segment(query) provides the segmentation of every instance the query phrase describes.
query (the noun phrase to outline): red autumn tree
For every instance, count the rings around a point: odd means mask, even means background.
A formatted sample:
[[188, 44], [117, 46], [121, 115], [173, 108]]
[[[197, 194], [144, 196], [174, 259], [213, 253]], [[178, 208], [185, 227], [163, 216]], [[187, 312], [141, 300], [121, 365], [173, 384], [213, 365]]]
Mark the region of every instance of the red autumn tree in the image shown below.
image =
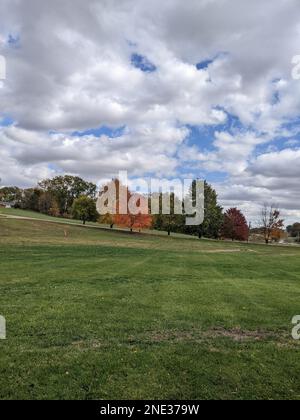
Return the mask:
[[139, 231], [143, 229], [150, 229], [152, 226], [152, 215], [140, 214], [135, 215], [131, 214], [127, 214], [129, 215], [115, 215], [114, 220], [115, 224], [120, 227], [122, 227], [129, 228], [132, 233], [133, 229], [138, 229]]
[[113, 220], [111, 225], [116, 225], [122, 227], [129, 228], [131, 232], [135, 229], [141, 230], [144, 229], [148, 229], [152, 227], [153, 221], [152, 217], [149, 213], [148, 206], [148, 199], [140, 194], [133, 194], [126, 186], [122, 185], [118, 179], [114, 179], [112, 182], [114, 183], [116, 192], [116, 207], [116, 214], [111, 215]]
[[222, 238], [229, 239], [241, 241], [247, 241], [249, 236], [249, 228], [245, 217], [239, 209], [235, 208], [231, 208], [226, 212], [224, 216], [224, 220], [222, 228]]

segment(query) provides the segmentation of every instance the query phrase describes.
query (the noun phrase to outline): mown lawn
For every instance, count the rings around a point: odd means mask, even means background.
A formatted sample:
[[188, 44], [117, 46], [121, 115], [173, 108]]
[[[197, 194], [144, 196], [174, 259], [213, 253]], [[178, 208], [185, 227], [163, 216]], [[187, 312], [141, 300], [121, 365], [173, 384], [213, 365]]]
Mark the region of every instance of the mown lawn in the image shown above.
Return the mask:
[[300, 343], [291, 339], [292, 317], [300, 312], [300, 248], [271, 247], [129, 234], [33, 221], [16, 220], [0, 218], [0, 314], [7, 318], [7, 340], [0, 342], [0, 399], [43, 399], [243, 399], [300, 398]]
[[[59, 217], [54, 217], [34, 211], [11, 208], [5, 209], [7, 208], [0, 208], [0, 217], [9, 216], [19, 217], [24, 218], [31, 218], [39, 220], [47, 221], [64, 223], [69, 224], [81, 224], [81, 221], [76, 220], [72, 219], [67, 219]], [[87, 225], [96, 226], [98, 224], [94, 223], [87, 222]]]

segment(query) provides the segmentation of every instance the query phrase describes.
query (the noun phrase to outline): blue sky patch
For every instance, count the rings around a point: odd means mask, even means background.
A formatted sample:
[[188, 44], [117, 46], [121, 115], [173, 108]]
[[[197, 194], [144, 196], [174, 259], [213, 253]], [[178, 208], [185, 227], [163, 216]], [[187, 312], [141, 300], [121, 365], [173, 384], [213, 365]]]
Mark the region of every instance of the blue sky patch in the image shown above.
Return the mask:
[[209, 151], [214, 150], [213, 142], [215, 139], [215, 132], [227, 132], [233, 135], [237, 131], [248, 130], [248, 127], [244, 127], [238, 118], [235, 116], [226, 112], [225, 110], [218, 107], [218, 109], [223, 110], [227, 115], [227, 119], [224, 123], [216, 125], [198, 125], [200, 126], [193, 125], [189, 125], [185, 126], [189, 129], [190, 133], [187, 139], [188, 146], [202, 146], [202, 150], [207, 150]]
[[0, 126], [5, 127], [10, 126], [14, 124], [14, 120], [12, 118], [5, 116], [1, 116], [0, 114]]
[[91, 136], [100, 137], [104, 135], [113, 138], [121, 137], [124, 133], [126, 129], [126, 126], [124, 126], [116, 128], [110, 128], [106, 126], [101, 126], [101, 127], [93, 129], [91, 129], [83, 131], [76, 131], [72, 133], [72, 136], [76, 137]]
[[157, 69], [158, 68], [145, 57], [145, 56], [135, 53], [131, 55], [131, 62], [133, 66], [139, 69], [144, 72], [148, 73], [155, 72]]
[[196, 64], [197, 71], [198, 70], [204, 70], [208, 69], [209, 66], [217, 59], [221, 57], [223, 57], [228, 56], [228, 52], [221, 52], [217, 54], [212, 58], [209, 58], [201, 61]]
[[207, 59], [209, 60], [205, 60], [196, 64], [197, 71], [198, 70], [206, 70], [209, 66], [211, 64], [214, 62], [214, 59]]

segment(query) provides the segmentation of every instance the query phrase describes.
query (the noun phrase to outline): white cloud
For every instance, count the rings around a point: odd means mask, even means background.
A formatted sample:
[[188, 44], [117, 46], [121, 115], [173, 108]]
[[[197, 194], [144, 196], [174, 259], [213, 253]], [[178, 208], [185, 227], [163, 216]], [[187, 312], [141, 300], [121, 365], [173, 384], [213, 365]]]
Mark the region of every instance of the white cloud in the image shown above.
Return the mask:
[[120, 170], [127, 170], [133, 176], [140, 176], [146, 173], [153, 173], [158, 176], [163, 175], [174, 176], [179, 163], [174, 156], [178, 146], [185, 138], [188, 130], [181, 128], [176, 128], [163, 124], [152, 126], [140, 126], [131, 131], [126, 132], [121, 136], [112, 139], [106, 136], [96, 137], [92, 135], [79, 137], [62, 134], [43, 134], [15, 127], [2, 128], [0, 132], [0, 139], [1, 161], [3, 165], [1, 169], [3, 182], [7, 184], [17, 178], [20, 185], [28, 184], [29, 173], [32, 177], [31, 182], [35, 182], [49, 173], [54, 173], [53, 169], [49, 170], [49, 163], [60, 172], [75, 173], [96, 181], [106, 176], [114, 177]]
[[[297, 146], [298, 124], [287, 124], [298, 119], [300, 106], [300, 82], [291, 78], [292, 57], [300, 54], [299, 0], [252, 0], [190, 0], [140, 1], [128, 0], [71, 0], [46, 2], [41, 0], [1, 0], [0, 13], [3, 22], [0, 31], [0, 53], [7, 58], [7, 79], [0, 89], [1, 113], [16, 120], [16, 127], [2, 128], [0, 132], [0, 175], [4, 182], [28, 185], [45, 176], [64, 171], [80, 174], [91, 179], [108, 177], [118, 169], [128, 169], [134, 177], [150, 172], [167, 176], [175, 176], [178, 170], [206, 172], [222, 171], [229, 177], [218, 186], [225, 203], [229, 201], [240, 205], [265, 198], [279, 200], [288, 211], [297, 212], [299, 203], [287, 197], [294, 195], [298, 187], [293, 182], [300, 172], [295, 168], [299, 152], [289, 148]], [[72, 137], [71, 132], [102, 126], [115, 127], [126, 126], [126, 131], [120, 138]], [[200, 126], [224, 124], [223, 129], [217, 128], [208, 145], [199, 138], [198, 144], [192, 146], [185, 140], [188, 136], [187, 124]], [[132, 53], [141, 54], [157, 67], [155, 72], [145, 73], [131, 65]], [[238, 129], [225, 124], [228, 113], [234, 115], [244, 125]], [[279, 136], [286, 138], [285, 151], [276, 151], [271, 141]], [[195, 64], [207, 60], [212, 60], [207, 69], [198, 71]], [[271, 152], [259, 156], [259, 147], [269, 144]], [[284, 194], [279, 193], [278, 185], [284, 185]]]

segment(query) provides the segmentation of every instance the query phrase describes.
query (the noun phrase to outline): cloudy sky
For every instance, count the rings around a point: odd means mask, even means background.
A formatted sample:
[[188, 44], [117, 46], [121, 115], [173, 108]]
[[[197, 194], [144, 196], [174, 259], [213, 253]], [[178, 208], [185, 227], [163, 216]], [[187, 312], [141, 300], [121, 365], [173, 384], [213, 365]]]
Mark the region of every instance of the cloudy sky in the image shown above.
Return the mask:
[[1, 185], [31, 186], [42, 178], [64, 173], [76, 174], [96, 182], [115, 176], [119, 170], [128, 170], [131, 177], [155, 176], [168, 178], [183, 177], [205, 178], [214, 185], [224, 206], [240, 206], [253, 220], [262, 202], [278, 203], [288, 221], [300, 219], [300, 124], [300, 81], [292, 77], [294, 56], [300, 55], [300, 0], [84, 0], [0, 0], [0, 54], [7, 59], [7, 78], [0, 83], [0, 173]]

